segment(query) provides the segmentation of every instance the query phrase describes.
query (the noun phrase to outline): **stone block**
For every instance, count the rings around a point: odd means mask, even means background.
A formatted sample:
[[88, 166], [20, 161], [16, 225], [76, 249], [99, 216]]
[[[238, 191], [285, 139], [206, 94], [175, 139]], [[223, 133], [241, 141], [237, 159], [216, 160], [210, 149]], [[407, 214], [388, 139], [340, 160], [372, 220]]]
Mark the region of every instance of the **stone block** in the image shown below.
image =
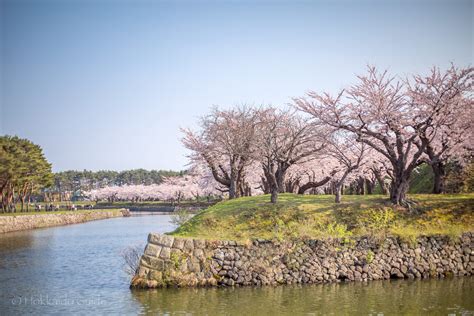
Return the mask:
[[170, 254], [171, 254], [170, 256], [174, 258], [179, 258], [183, 257], [183, 252], [181, 250], [174, 248], [170, 248]]
[[154, 244], [150, 243], [148, 243], [145, 249], [145, 255], [153, 257], [158, 257], [162, 248], [161, 246], [158, 246]]
[[187, 263], [187, 267], [188, 271], [193, 272], [199, 272], [201, 268], [199, 262], [196, 260], [194, 260], [188, 259]]
[[143, 256], [140, 262], [140, 266], [145, 266], [145, 267], [157, 270], [163, 270], [164, 268], [164, 262], [162, 259], [150, 257], [148, 256]]
[[149, 276], [148, 274], [149, 279], [159, 281], [163, 280], [162, 279], [162, 273], [161, 271], [151, 270], [150, 269]]
[[183, 250], [184, 252], [189, 254], [193, 253], [194, 248], [194, 244], [192, 239], [186, 239], [184, 245]]
[[195, 255], [193, 256], [199, 259], [203, 259], [205, 258], [203, 249], [194, 249], [193, 255]]
[[161, 235], [156, 233], [150, 233], [148, 236], [148, 242], [157, 245], [161, 245]]
[[218, 240], [206, 240], [205, 242], [206, 246], [204, 247], [208, 248], [213, 249], [220, 247], [218, 246], [221, 246], [222, 242]]
[[206, 245], [205, 242], [205, 240], [198, 239], [194, 239], [194, 248], [197, 249], [204, 249]]
[[166, 235], [162, 235], [161, 238], [161, 245], [165, 247], [172, 247], [174, 241], [174, 237]]
[[172, 247], [176, 249], [181, 249], [181, 251], [184, 247], [185, 241], [185, 239], [179, 238], [175, 238], [173, 244], [173, 246]]
[[217, 250], [213, 256], [213, 258], [217, 259], [215, 260], [223, 261], [225, 257], [224, 252], [223, 252], [219, 250], [218, 251]]
[[150, 271], [150, 269], [144, 266], [140, 266], [138, 270], [138, 275], [141, 277], [145, 277], [147, 276], [149, 271]]
[[171, 249], [172, 248], [167, 247], [163, 247], [161, 250], [159, 257], [163, 259], [170, 259]]

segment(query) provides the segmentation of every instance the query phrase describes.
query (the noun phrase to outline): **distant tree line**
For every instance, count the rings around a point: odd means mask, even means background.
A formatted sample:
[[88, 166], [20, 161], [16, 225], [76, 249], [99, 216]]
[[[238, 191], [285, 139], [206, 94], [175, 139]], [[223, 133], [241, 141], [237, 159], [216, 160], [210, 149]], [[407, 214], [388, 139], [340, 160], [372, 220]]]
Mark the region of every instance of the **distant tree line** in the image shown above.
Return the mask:
[[133, 169], [134, 170], [116, 171], [105, 170], [95, 171], [86, 170], [80, 171], [71, 170], [55, 173], [54, 178], [53, 185], [45, 191], [46, 198], [50, 200], [57, 200], [61, 201], [68, 200], [72, 198], [78, 198], [82, 192], [106, 187], [130, 185], [147, 185], [160, 184], [165, 177], [184, 175], [185, 171], [157, 170]]
[[70, 170], [56, 173], [52, 173], [52, 167], [43, 154], [42, 148], [29, 140], [13, 136], [6, 135], [0, 137], [0, 212], [29, 211], [30, 203], [69, 201], [82, 198], [83, 192], [106, 187], [133, 185], [156, 185], [162, 183], [164, 178], [184, 175], [187, 171], [153, 170], [137, 169], [118, 172], [105, 170], [97, 171], [91, 171], [87, 170], [79, 171]]

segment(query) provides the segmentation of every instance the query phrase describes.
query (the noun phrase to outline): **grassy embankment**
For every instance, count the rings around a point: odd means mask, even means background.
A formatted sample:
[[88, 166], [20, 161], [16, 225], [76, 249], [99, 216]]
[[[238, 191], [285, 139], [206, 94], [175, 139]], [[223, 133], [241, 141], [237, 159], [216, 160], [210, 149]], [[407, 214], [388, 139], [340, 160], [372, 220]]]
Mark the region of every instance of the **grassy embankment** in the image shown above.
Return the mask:
[[[52, 202], [41, 202], [31, 203], [28, 208], [29, 209], [28, 213], [33, 213], [35, 209], [35, 204], [41, 206], [43, 210], [39, 212], [43, 212], [47, 205], [53, 204], [54, 206], [58, 205], [61, 207], [59, 211], [65, 211], [67, 210], [66, 205], [74, 205], [78, 208], [80, 208], [83, 206], [90, 205], [94, 206], [96, 203], [93, 201], [56, 201]], [[18, 213], [21, 209], [21, 203], [15, 203], [15, 207]], [[27, 207], [27, 206], [26, 202], [24, 206], [25, 212]]]
[[474, 194], [441, 195], [409, 195], [415, 203], [410, 210], [390, 205], [385, 196], [377, 195], [344, 195], [342, 204], [334, 204], [334, 197], [329, 195], [305, 195], [283, 194], [279, 197], [279, 202], [275, 205], [269, 204], [269, 196], [261, 196], [247, 197], [221, 202], [201, 212], [171, 234], [176, 236], [193, 237], [208, 239], [239, 240], [243, 241], [256, 238], [284, 240], [294, 238], [347, 238], [353, 236], [370, 235], [383, 238], [388, 235], [398, 236], [408, 241], [414, 241], [418, 236], [441, 234], [453, 237], [467, 231], [474, 231]]

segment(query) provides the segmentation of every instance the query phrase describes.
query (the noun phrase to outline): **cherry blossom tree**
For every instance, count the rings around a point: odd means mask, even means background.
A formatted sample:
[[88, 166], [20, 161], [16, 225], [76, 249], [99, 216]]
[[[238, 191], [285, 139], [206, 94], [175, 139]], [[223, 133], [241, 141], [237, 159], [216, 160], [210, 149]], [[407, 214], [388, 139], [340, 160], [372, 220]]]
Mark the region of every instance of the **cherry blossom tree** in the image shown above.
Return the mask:
[[251, 163], [245, 168], [243, 176], [243, 188], [247, 193], [248, 196], [253, 195], [258, 195], [268, 193], [265, 189], [265, 178], [260, 164], [257, 159], [253, 159]]
[[356, 140], [366, 144], [385, 157], [388, 163], [373, 169], [379, 183], [383, 183], [379, 173], [383, 169], [391, 179], [390, 192], [390, 200], [396, 204], [404, 204], [410, 176], [414, 169], [425, 161], [432, 167], [435, 177], [434, 193], [442, 193], [445, 164], [454, 157], [458, 160], [472, 153], [473, 133], [472, 117], [474, 113], [472, 96], [474, 71], [472, 67], [460, 69], [453, 66], [443, 73], [437, 67], [433, 68], [429, 76], [415, 76], [410, 80], [401, 81], [389, 76], [386, 71], [381, 73], [374, 67], [369, 67], [366, 75], [358, 76], [359, 82], [338, 94], [334, 97], [327, 93], [309, 92], [306, 98], [295, 99], [296, 108], [311, 115], [315, 122], [350, 132], [357, 136]]
[[395, 204], [405, 204], [411, 172], [420, 164], [420, 159], [427, 146], [421, 142], [419, 135], [427, 129], [427, 120], [414, 120], [412, 113], [411, 104], [407, 101], [403, 83], [396, 81], [385, 72], [379, 73], [375, 67], [369, 67], [368, 74], [359, 77], [359, 83], [354, 85], [347, 90], [343, 90], [335, 98], [327, 93], [319, 94], [315, 92], [308, 93], [307, 98], [295, 99], [296, 107], [302, 111], [311, 115], [315, 122], [353, 133], [356, 137], [357, 142], [365, 143], [387, 158], [391, 165], [393, 176], [390, 191], [390, 199]]
[[266, 188], [271, 194], [271, 202], [276, 204], [278, 193], [285, 193], [285, 179], [288, 168], [305, 160], [310, 160], [325, 147], [324, 134], [304, 120], [292, 111], [285, 111], [272, 108], [267, 108], [259, 111], [260, 115], [258, 127], [256, 158], [262, 166]]
[[334, 159], [338, 164], [332, 177], [334, 185], [335, 197], [335, 203], [340, 203], [341, 199], [341, 191], [343, 186], [349, 175], [353, 175], [355, 179], [359, 175], [354, 175], [354, 171], [360, 168], [363, 163], [368, 150], [366, 144], [360, 142], [356, 142], [355, 139], [344, 133], [340, 136], [338, 132], [333, 137], [327, 149], [328, 155]]
[[183, 130], [184, 135], [182, 142], [192, 153], [190, 157], [192, 161], [204, 161], [210, 169], [215, 180], [226, 188], [230, 199], [246, 194], [244, 186], [244, 179], [245, 169], [251, 162], [254, 152], [255, 147], [256, 127], [258, 118], [258, 114], [255, 109], [247, 107], [238, 107], [228, 110], [221, 110], [214, 108], [211, 114], [202, 118], [200, 123], [201, 129], [199, 132], [194, 132], [188, 129]]
[[194, 184], [194, 197], [207, 197], [208, 201], [213, 197], [222, 197], [227, 190], [218, 182], [214, 178], [211, 172], [205, 163], [199, 163], [195, 162], [189, 167], [188, 174], [192, 176], [191, 180]]
[[386, 182], [387, 176], [391, 180], [393, 180], [393, 175], [392, 170], [390, 166], [390, 162], [382, 155], [376, 151], [372, 151], [372, 155], [374, 156], [371, 161], [370, 167], [370, 171], [377, 182], [380, 188], [382, 194], [387, 194], [388, 192], [389, 183]]
[[318, 189], [323, 187], [330, 182], [339, 169], [339, 164], [334, 158], [326, 154], [326, 151], [320, 153], [320, 155], [314, 159], [295, 165], [290, 168], [287, 182], [288, 192], [296, 192], [299, 194], [304, 194], [308, 192], [316, 193]]
[[408, 95], [415, 111], [416, 108], [416, 121], [427, 122], [427, 128], [422, 130], [419, 136], [425, 148], [426, 161], [432, 168], [434, 175], [434, 182], [433, 193], [442, 193], [444, 189], [445, 166], [448, 161], [455, 156], [460, 162], [465, 155], [472, 151], [473, 130], [474, 104], [472, 96], [473, 90], [474, 68], [470, 67], [462, 69], [452, 66], [443, 73], [438, 67], [433, 67], [428, 76], [415, 75], [411, 81], [407, 79]]

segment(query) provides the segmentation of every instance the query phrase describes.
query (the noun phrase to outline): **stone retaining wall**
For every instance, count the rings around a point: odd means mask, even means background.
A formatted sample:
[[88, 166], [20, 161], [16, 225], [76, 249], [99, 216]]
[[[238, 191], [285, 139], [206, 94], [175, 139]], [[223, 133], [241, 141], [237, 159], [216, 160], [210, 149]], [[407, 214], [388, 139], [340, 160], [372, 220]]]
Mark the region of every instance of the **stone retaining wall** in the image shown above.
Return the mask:
[[274, 242], [263, 240], [256, 240], [249, 244], [243, 244], [232, 241], [214, 241], [180, 238], [152, 233], [148, 238], [148, 242], [136, 273], [130, 286], [140, 288], [153, 288], [167, 286], [268, 285], [300, 283], [317, 283], [351, 281], [363, 281], [396, 278], [421, 278], [472, 275], [474, 271], [474, 233], [465, 233], [455, 241], [443, 236], [420, 237], [415, 244], [409, 244], [391, 237], [381, 242], [365, 237], [354, 239], [350, 242], [337, 240], [322, 241], [318, 240], [308, 240], [296, 242]]
[[20, 215], [12, 215], [0, 216], [0, 233], [4, 233], [9, 232], [54, 226], [81, 223], [89, 221], [109, 218], [126, 216], [130, 216], [128, 209], [114, 209], [116, 210], [104, 211], [96, 211], [92, 210], [88, 211], [71, 211], [67, 213], [62, 213], [56, 214], [52, 213], [48, 214]]

